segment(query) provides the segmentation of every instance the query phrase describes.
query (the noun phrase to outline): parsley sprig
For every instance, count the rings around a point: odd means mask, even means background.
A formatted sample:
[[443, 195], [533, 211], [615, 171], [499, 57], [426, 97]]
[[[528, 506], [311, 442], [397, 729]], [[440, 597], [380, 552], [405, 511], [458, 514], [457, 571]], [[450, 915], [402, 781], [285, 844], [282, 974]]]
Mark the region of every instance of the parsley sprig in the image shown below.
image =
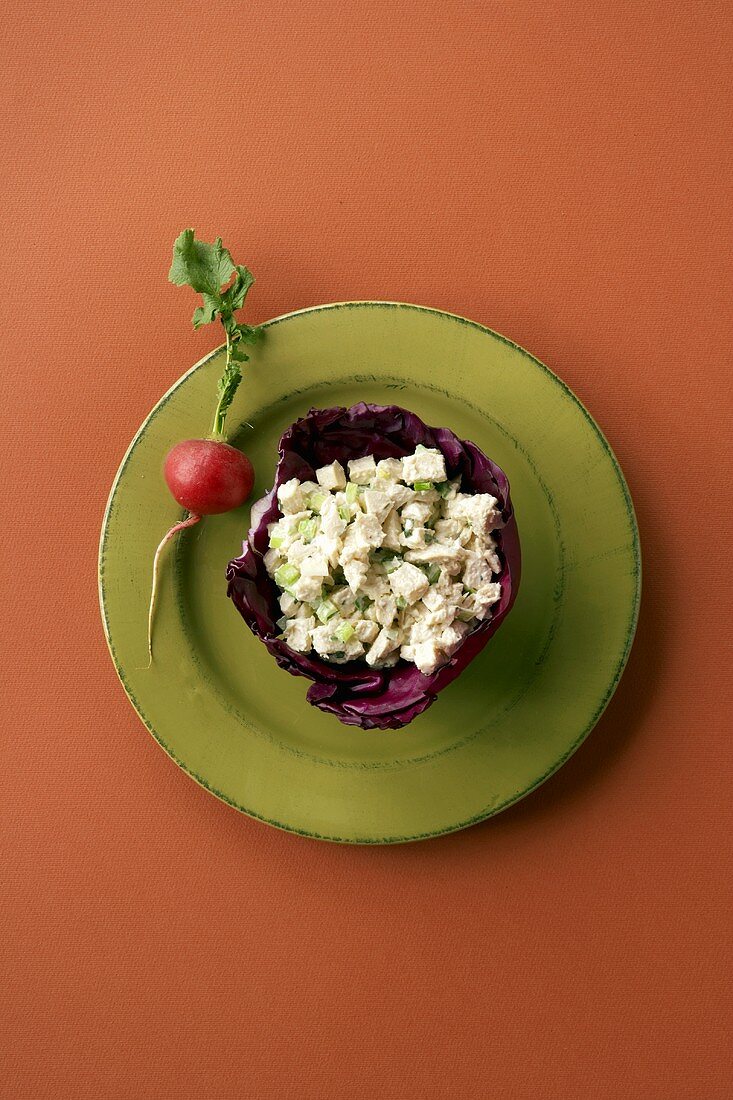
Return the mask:
[[249, 360], [243, 346], [255, 343], [262, 329], [236, 321], [234, 313], [243, 307], [248, 292], [255, 280], [248, 268], [233, 263], [230, 252], [223, 247], [221, 237], [212, 244], [196, 239], [194, 229], [185, 229], [174, 243], [169, 279], [176, 286], [188, 285], [202, 295], [202, 305], [195, 309], [192, 320], [195, 329], [219, 319], [223, 326], [226, 338], [226, 359], [224, 371], [217, 385], [218, 400], [211, 435], [216, 439], [225, 439], [224, 427], [227, 414], [242, 377], [240, 364]]

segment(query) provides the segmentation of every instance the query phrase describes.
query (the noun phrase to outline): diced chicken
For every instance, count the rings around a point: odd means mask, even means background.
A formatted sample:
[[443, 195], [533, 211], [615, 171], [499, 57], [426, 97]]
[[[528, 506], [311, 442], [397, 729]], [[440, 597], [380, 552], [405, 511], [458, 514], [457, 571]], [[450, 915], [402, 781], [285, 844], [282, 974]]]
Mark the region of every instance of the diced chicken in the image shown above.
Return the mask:
[[406, 482], [411, 483], [418, 481], [443, 482], [447, 477], [444, 457], [440, 451], [426, 448], [422, 450], [417, 450], [414, 454], [403, 459], [403, 477]]
[[433, 509], [430, 503], [417, 500], [413, 500], [405, 505], [401, 511], [401, 517], [404, 524], [404, 520], [412, 520], [416, 523], [423, 525], [431, 516]]
[[415, 602], [428, 590], [429, 582], [424, 572], [415, 566], [406, 562], [390, 574], [388, 578], [393, 594], [397, 597], [402, 596], [409, 605]]
[[392, 502], [387, 494], [380, 491], [366, 489], [363, 495], [363, 501], [367, 513], [376, 515], [380, 523], [385, 518], [392, 508]]
[[477, 590], [485, 580], [489, 580], [489, 576], [484, 576], [489, 572], [486, 563], [481, 555], [466, 551], [462, 576], [463, 585], [468, 589]]
[[280, 486], [277, 493], [278, 501], [281, 511], [285, 514], [290, 514], [302, 511], [304, 507], [304, 502], [300, 482], [296, 479], [292, 479]]
[[306, 543], [300, 538], [293, 542], [288, 550], [287, 555], [288, 561], [299, 568], [304, 559], [311, 554], [311, 545]]
[[396, 508], [400, 508], [409, 502], [415, 499], [415, 492], [407, 486], [395, 483], [386, 483], [382, 491], [386, 493]]
[[294, 615], [300, 605], [299, 601], [294, 598], [290, 593], [282, 592], [279, 598], [279, 604], [284, 615]]
[[312, 546], [317, 548], [326, 558], [333, 569], [338, 563], [341, 550], [341, 540], [336, 536], [330, 537], [321, 532], [316, 538]]
[[344, 651], [346, 644], [334, 635], [334, 629], [331, 625], [327, 624], [316, 627], [312, 630], [312, 641], [313, 647], [320, 655], [325, 656]]
[[328, 562], [323, 554], [316, 551], [311, 553], [301, 561], [300, 569], [302, 577], [317, 577], [322, 582], [329, 574], [330, 568]]
[[340, 462], [335, 461], [329, 465], [322, 467], [316, 470], [316, 477], [320, 486], [328, 491], [345, 489], [346, 483], [346, 479], [344, 469]]
[[382, 524], [384, 535], [382, 546], [396, 551], [401, 549], [400, 537], [402, 533], [402, 526], [399, 514], [396, 508], [392, 507], [391, 511], [387, 515]]
[[431, 529], [420, 526], [414, 526], [409, 533], [403, 533], [400, 537], [401, 544], [409, 549], [424, 549], [435, 541], [435, 537], [434, 533]]
[[368, 567], [366, 562], [356, 559], [352, 559], [343, 564], [343, 572], [347, 583], [354, 593], [358, 591], [367, 574]]
[[356, 516], [353, 522], [352, 526], [360, 538], [371, 548], [379, 548], [382, 544], [384, 533], [379, 519], [374, 515], [361, 514]]
[[362, 619], [354, 623], [355, 634], [359, 641], [367, 644], [373, 642], [379, 632], [379, 626], [377, 622]]
[[446, 546], [436, 542], [425, 548], [417, 550], [408, 550], [405, 555], [406, 560], [412, 563], [437, 564], [449, 574], [454, 575], [460, 572], [465, 554], [463, 548], [459, 546]]
[[485, 618], [489, 612], [491, 607], [501, 598], [501, 584], [494, 582], [482, 586], [478, 591], [468, 598], [471, 602], [468, 604], [479, 618]]
[[382, 665], [384, 661], [399, 645], [397, 638], [391, 632], [386, 629], [382, 629], [379, 633], [366, 654], [366, 663], [373, 667]]
[[395, 482], [402, 478], [402, 460], [397, 458], [387, 458], [378, 462], [376, 466], [376, 477], [388, 481]]
[[395, 598], [391, 595], [382, 595], [374, 603], [376, 620], [383, 626], [387, 627], [392, 623], [396, 615], [397, 610]]
[[443, 519], [436, 521], [434, 528], [437, 540], [442, 543], [453, 543], [458, 539], [466, 524], [460, 519]]
[[283, 563], [284, 559], [277, 549], [269, 549], [263, 556], [263, 560], [266, 570], [270, 576], [273, 576], [278, 567]]
[[309, 617], [307, 618], [297, 618], [289, 620], [283, 632], [284, 639], [291, 648], [299, 652], [306, 653], [310, 652], [312, 647], [311, 638], [311, 633], [315, 625], [315, 617]]
[[361, 589], [362, 593], [374, 600], [376, 600], [381, 596], [390, 594], [391, 590], [386, 575], [379, 575], [372, 573], [364, 580]]
[[310, 603], [320, 598], [322, 587], [322, 578], [314, 577], [301, 576], [292, 587], [292, 591], [296, 599], [306, 603]]
[[348, 617], [353, 613], [355, 606], [355, 596], [352, 590], [348, 587], [342, 587], [331, 592], [330, 598], [344, 617]]
[[452, 623], [444, 628], [439, 637], [439, 645], [447, 654], [452, 654], [462, 641], [470, 629], [470, 625], [455, 619]]
[[349, 478], [354, 484], [367, 485], [376, 477], [376, 465], [374, 457], [370, 455], [361, 458], [348, 461]]
[[414, 646], [414, 663], [423, 674], [429, 674], [435, 671], [441, 664], [445, 663], [445, 657], [438, 647], [435, 641], [425, 641]]
[[445, 598], [435, 587], [431, 586], [424, 594], [421, 601], [428, 611], [435, 611], [444, 606]]

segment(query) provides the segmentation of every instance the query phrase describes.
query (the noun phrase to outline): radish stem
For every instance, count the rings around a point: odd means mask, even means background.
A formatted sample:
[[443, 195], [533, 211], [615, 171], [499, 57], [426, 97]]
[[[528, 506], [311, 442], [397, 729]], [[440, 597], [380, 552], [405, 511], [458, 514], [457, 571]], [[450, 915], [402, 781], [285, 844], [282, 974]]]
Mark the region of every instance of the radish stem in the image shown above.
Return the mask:
[[153, 565], [152, 585], [148, 619], [148, 652], [149, 656], [148, 669], [152, 664], [153, 655], [152, 646], [152, 631], [157, 592], [159, 563], [161, 554], [168, 541], [177, 533], [194, 525], [200, 521], [201, 516], [197, 514], [191, 514], [185, 519], [174, 524], [164, 536], [156, 549]]
[[[231, 401], [231, 397], [227, 392], [226, 385], [221, 385], [220, 394], [215, 412], [212, 431], [213, 438], [222, 441], [226, 441], [224, 430], [226, 412]], [[232, 357], [233, 342], [229, 331], [225, 329], [226, 345], [226, 354], [224, 379], [229, 378], [233, 368]], [[233, 369], [238, 372], [238, 367]]]

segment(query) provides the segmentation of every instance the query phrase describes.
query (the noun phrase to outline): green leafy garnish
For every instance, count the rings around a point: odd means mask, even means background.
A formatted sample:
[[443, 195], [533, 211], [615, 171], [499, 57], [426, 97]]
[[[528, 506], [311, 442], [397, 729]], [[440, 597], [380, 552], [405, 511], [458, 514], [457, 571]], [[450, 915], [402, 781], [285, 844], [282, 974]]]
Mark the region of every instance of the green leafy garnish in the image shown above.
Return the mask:
[[255, 279], [246, 267], [234, 264], [229, 250], [223, 247], [221, 237], [212, 244], [196, 240], [194, 229], [185, 229], [174, 242], [169, 279], [175, 286], [189, 285], [202, 296], [202, 305], [195, 309], [192, 320], [195, 330], [219, 318], [224, 328], [226, 340], [226, 359], [224, 371], [217, 385], [218, 400], [212, 431], [213, 438], [225, 439], [224, 427], [227, 413], [243, 376], [239, 364], [249, 359], [242, 345], [255, 343], [262, 330], [237, 321], [233, 314], [244, 305], [248, 292]]

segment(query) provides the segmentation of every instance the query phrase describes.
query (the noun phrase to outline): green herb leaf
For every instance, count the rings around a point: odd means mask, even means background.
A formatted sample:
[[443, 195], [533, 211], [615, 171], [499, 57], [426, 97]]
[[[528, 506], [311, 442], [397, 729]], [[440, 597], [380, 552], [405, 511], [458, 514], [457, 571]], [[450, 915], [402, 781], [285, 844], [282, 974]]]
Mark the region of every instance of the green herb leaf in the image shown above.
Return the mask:
[[234, 312], [242, 307], [255, 278], [247, 268], [233, 263], [230, 252], [223, 247], [220, 237], [213, 244], [196, 240], [194, 229], [185, 229], [174, 243], [169, 279], [176, 285], [188, 285], [202, 295], [202, 304], [194, 312], [192, 320], [195, 330], [219, 317], [226, 333], [226, 360], [224, 372], [218, 384], [219, 399], [214, 417], [213, 436], [223, 440], [226, 416], [241, 380], [240, 363], [246, 362], [249, 357], [240, 345], [253, 344], [260, 334], [261, 329], [236, 321]]
[[220, 435], [223, 430], [223, 424], [236, 392], [242, 379], [241, 372], [235, 364], [230, 363], [226, 366], [223, 374], [217, 384], [217, 392], [219, 396], [219, 401], [217, 407], [217, 431]]
[[241, 341], [250, 345], [255, 344], [259, 339], [262, 334], [262, 327], [253, 327], [240, 322], [237, 326], [237, 331]]
[[220, 298], [221, 287], [228, 282], [236, 270], [229, 251], [223, 247], [221, 238], [217, 238], [213, 244], [196, 240], [194, 229], [185, 229], [174, 242], [172, 265], [169, 274], [169, 280], [176, 285], [190, 285], [195, 291], [212, 295]]
[[211, 322], [220, 314], [220, 303], [219, 299], [207, 293], [202, 294], [204, 305], [195, 309], [192, 320], [194, 329], [198, 329], [203, 325]]
[[236, 362], [247, 362], [250, 358], [238, 344], [233, 344], [231, 348], [231, 358]]
[[232, 284], [222, 295], [222, 300], [226, 308], [233, 312], [243, 307], [245, 299], [249, 290], [255, 281], [254, 277], [246, 267], [236, 265], [235, 269], [236, 273], [236, 278]]

